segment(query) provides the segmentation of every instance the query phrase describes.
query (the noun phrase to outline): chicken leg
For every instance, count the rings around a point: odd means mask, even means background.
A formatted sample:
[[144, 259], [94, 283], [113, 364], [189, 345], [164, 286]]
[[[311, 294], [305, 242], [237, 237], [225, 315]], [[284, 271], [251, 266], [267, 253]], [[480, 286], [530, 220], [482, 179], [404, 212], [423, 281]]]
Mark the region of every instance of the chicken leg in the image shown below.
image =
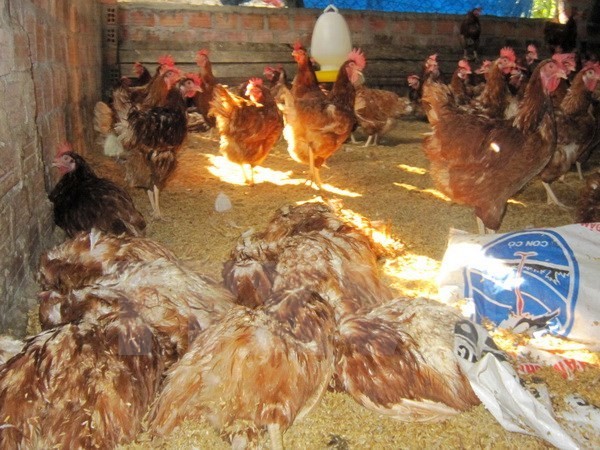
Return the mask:
[[547, 194], [547, 204], [550, 205], [554, 204], [558, 206], [558, 207], [562, 209], [569, 210], [573, 208], [567, 206], [558, 200], [549, 183], [543, 182], [542, 182]]
[[[243, 163], [241, 164], [240, 164], [245, 182], [249, 186], [254, 186], [254, 168], [249, 164]], [[249, 171], [248, 173], [248, 169], [249, 167]]]
[[271, 446], [271, 450], [283, 450], [283, 436], [279, 424], [270, 424], [267, 426], [269, 434]]
[[314, 153], [311, 147], [309, 150], [309, 171], [311, 180], [310, 181], [316, 185], [319, 190], [322, 190], [322, 183], [320, 177], [319, 170], [320, 169], [315, 166], [314, 157]]
[[156, 219], [163, 219], [162, 215], [160, 211], [159, 198], [159, 194], [160, 192], [158, 186], [154, 185], [152, 190], [148, 189], [147, 192], [150, 202], [152, 210], [152, 217]]
[[481, 219], [477, 216], [476, 215], [476, 219], [478, 228], [478, 233], [481, 234], [485, 235], [486, 234], [495, 234], [495, 231], [486, 227]]

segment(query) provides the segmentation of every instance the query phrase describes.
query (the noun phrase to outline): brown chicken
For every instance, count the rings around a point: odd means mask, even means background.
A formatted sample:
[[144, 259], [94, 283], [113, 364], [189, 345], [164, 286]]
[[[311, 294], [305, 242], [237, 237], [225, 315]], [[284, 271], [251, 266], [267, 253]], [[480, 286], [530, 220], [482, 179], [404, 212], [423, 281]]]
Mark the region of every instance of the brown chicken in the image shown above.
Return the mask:
[[[39, 279], [43, 290], [40, 296], [40, 323], [44, 329], [78, 320], [90, 310], [100, 311], [96, 315], [113, 310], [114, 304], [102, 301], [106, 288], [119, 289], [129, 300], [133, 309], [151, 328], [160, 341], [161, 348], [167, 357], [166, 364], [170, 364], [181, 356], [198, 333], [207, 328], [233, 305], [233, 295], [210, 278], [198, 274], [173, 257], [171, 253], [159, 244], [144, 238], [115, 237], [99, 233], [87, 235], [79, 235], [73, 241], [68, 241], [49, 251], [41, 257]], [[94, 294], [97, 303], [88, 304], [85, 299]]]
[[461, 59], [458, 63], [457, 69], [454, 72], [451, 79], [450, 85], [456, 104], [460, 105], [468, 103], [471, 98], [471, 94], [469, 91], [470, 86], [469, 77], [472, 72], [470, 65], [466, 59]]
[[272, 291], [302, 287], [317, 292], [334, 307], [337, 317], [354, 312], [365, 306], [376, 306], [392, 298], [392, 291], [380, 280], [377, 259], [384, 251], [359, 229], [340, 218], [333, 208], [321, 203], [308, 203], [300, 206], [282, 208], [271, 220], [264, 231], [244, 234], [232, 252], [230, 258], [224, 265], [223, 274], [224, 283], [236, 296], [238, 302], [251, 307], [263, 304]]
[[23, 350], [0, 368], [0, 415], [2, 419], [0, 430], [0, 448], [111, 448], [132, 441], [141, 430], [142, 419], [157, 393], [163, 371], [163, 359], [160, 347], [150, 328], [128, 306], [128, 298], [116, 295], [112, 300], [119, 305], [118, 311], [98, 318], [61, 326], [42, 332], [27, 341]]
[[[126, 179], [130, 186], [145, 189], [148, 195], [152, 209], [152, 215], [156, 218], [162, 218], [159, 200], [159, 194], [176, 167], [178, 151], [184, 142], [187, 132], [186, 106], [178, 84], [182, 74], [171, 57], [163, 57], [159, 62], [158, 72], [147, 85], [133, 91], [123, 88], [116, 90], [113, 94], [113, 109], [97, 105], [95, 111], [96, 129], [102, 130], [107, 128], [105, 124], [116, 120], [113, 126], [116, 135], [125, 150]], [[120, 151], [105, 148], [105, 155], [119, 155]]]
[[312, 59], [310, 58], [306, 49], [302, 46], [300, 42], [295, 42], [292, 55], [297, 64], [297, 72], [293, 80], [291, 88], [291, 93], [294, 98], [299, 98], [309, 93], [315, 94], [320, 93], [325, 97], [326, 93], [321, 87], [317, 79]]
[[438, 54], [433, 54], [428, 56], [423, 65], [420, 77], [422, 81], [422, 89], [424, 84], [432, 82], [436, 82], [445, 83], [445, 78], [439, 67], [439, 63], [437, 59]]
[[52, 165], [58, 169], [61, 175], [60, 179], [48, 196], [53, 205], [54, 222], [70, 237], [81, 231], [90, 231], [94, 228], [109, 233], [118, 234], [125, 233], [135, 236], [145, 235], [146, 222], [141, 213], [137, 210], [131, 197], [125, 189], [108, 179], [97, 176], [92, 168], [82, 156], [72, 150], [70, 144], [64, 143], [59, 148], [56, 156]]
[[221, 85], [215, 85], [209, 115], [216, 117], [216, 124], [220, 137], [220, 152], [232, 162], [240, 164], [246, 183], [250, 185], [254, 185], [254, 167], [262, 163], [280, 138], [283, 128], [283, 122], [277, 105], [270, 91], [259, 78], [253, 78], [248, 81], [243, 97], [233, 94]]
[[399, 119], [408, 115], [413, 111], [407, 98], [400, 97], [398, 94], [387, 90], [369, 88], [360, 82], [355, 85], [356, 95], [354, 106], [354, 111], [359, 125], [368, 137], [364, 146], [367, 147], [371, 144], [378, 145], [378, 139], [396, 125]]
[[508, 87], [508, 81], [507, 76], [512, 72], [516, 65], [516, 56], [514, 52], [511, 48], [505, 47], [500, 50], [500, 56], [487, 68], [485, 85], [481, 94], [472, 101], [468, 110], [473, 113], [482, 114], [492, 119], [500, 119], [507, 118], [507, 110], [512, 96]]
[[540, 174], [542, 181], [547, 193], [547, 204], [555, 204], [560, 207], [567, 208], [563, 203], [559, 201], [552, 189], [550, 184], [566, 174], [582, 155], [600, 145], [600, 118], [594, 116], [590, 111], [594, 102], [593, 94], [600, 79], [600, 64], [596, 62], [587, 64], [575, 77], [561, 104], [561, 108], [557, 113], [557, 120], [558, 136], [557, 147], [553, 154], [551, 159]]
[[303, 288], [275, 292], [261, 307], [253, 310], [239, 305], [230, 310], [223, 319], [198, 337], [187, 354], [168, 372], [163, 389], [150, 415], [150, 430], [153, 434], [167, 435], [185, 419], [193, 420], [204, 417], [232, 444], [232, 448], [256, 448], [259, 435], [268, 430], [272, 449], [283, 449], [283, 433], [296, 421], [309, 414], [326, 390], [333, 371], [333, 339], [335, 324], [333, 309], [318, 295]]
[[288, 80], [287, 73], [282, 65], [278, 65], [277, 67], [267, 66], [264, 70], [263, 74], [265, 78], [269, 81], [269, 88], [273, 97], [278, 104], [282, 103], [284, 101], [281, 97], [285, 89], [289, 90], [292, 87], [290, 82]]
[[210, 104], [213, 99], [214, 86], [218, 84], [212, 70], [212, 64], [209, 58], [209, 52], [205, 49], [201, 49], [196, 54], [196, 62], [199, 68], [199, 73], [201, 81], [200, 85], [201, 89], [190, 99], [188, 106], [192, 107], [194, 111], [201, 116], [204, 125], [200, 131], [207, 131], [215, 127], [216, 123], [215, 117], [209, 115]]
[[360, 76], [365, 64], [365, 58], [359, 50], [353, 50], [346, 61], [339, 70], [336, 81], [327, 96], [323, 93], [316, 82], [316, 78], [309, 59], [304, 50], [298, 48], [293, 54], [298, 63], [298, 71], [292, 85], [292, 90], [286, 94], [283, 111], [285, 126], [283, 134], [288, 144], [288, 151], [295, 161], [309, 165], [310, 179], [320, 189], [322, 185], [318, 170], [342, 145], [348, 138], [356, 123], [356, 118], [354, 112], [355, 90], [352, 83]]
[[424, 140], [424, 151], [431, 164], [430, 173], [437, 187], [454, 202], [474, 207], [480, 231], [485, 232], [484, 228], [498, 230], [505, 212], [508, 199], [522, 189], [524, 185], [541, 171], [549, 161], [556, 147], [556, 124], [552, 110], [551, 95], [567, 72], [561, 62], [549, 59], [539, 64], [529, 83], [519, 111], [514, 121], [496, 120], [462, 111], [452, 103], [452, 98], [448, 88], [444, 85], [437, 83], [426, 84], [423, 99], [431, 109], [428, 115], [433, 132]]
[[575, 222], [580, 223], [585, 223], [600, 222], [600, 169], [598, 169], [587, 176], [584, 187], [582, 189], [578, 200], [576, 213], [575, 216]]
[[372, 411], [404, 421], [427, 421], [442, 420], [480, 403], [468, 380], [460, 369], [457, 358], [454, 353], [455, 323], [463, 318], [452, 308], [432, 300], [420, 298], [399, 298], [366, 312], [347, 315], [340, 321], [336, 338], [336, 361], [334, 386], [347, 392], [359, 403]]

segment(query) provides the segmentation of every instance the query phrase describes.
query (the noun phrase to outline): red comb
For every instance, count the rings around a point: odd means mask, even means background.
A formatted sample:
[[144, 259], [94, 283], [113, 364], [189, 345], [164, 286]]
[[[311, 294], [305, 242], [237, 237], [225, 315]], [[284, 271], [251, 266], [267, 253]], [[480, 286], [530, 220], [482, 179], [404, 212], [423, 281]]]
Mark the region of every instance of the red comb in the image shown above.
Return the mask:
[[429, 56], [427, 60], [429, 61], [433, 61], [437, 62], [437, 54], [433, 54]]
[[170, 66], [174, 66], [175, 64], [175, 62], [172, 56], [170, 55], [162, 55], [158, 60], [158, 64], [161, 65]]
[[419, 76], [415, 74], [412, 74], [407, 77], [408, 81], [409, 80], [413, 79], [420, 80], [420, 77]]
[[513, 49], [509, 47], [503, 47], [500, 51], [500, 57], [506, 58], [512, 62], [516, 62], [516, 57], [515, 53]]
[[72, 147], [70, 143], [67, 141], [65, 141], [58, 146], [56, 155], [59, 156], [71, 151], [72, 151]]
[[471, 68], [467, 60], [463, 59], [461, 59], [460, 61], [459, 59], [458, 66], [459, 68], [463, 68], [468, 70], [471, 71]]
[[184, 79], [188, 79], [192, 81], [197, 85], [200, 86], [202, 82], [200, 76], [194, 73], [187, 73], [184, 75]]
[[254, 77], [249, 80], [249, 84], [253, 86], [262, 86], [263, 84], [263, 80], [260, 78]]
[[137, 60], [134, 64], [134, 66], [138, 67], [143, 66], [141, 65], [143, 64], [138, 61]]
[[365, 67], [366, 63], [366, 60], [364, 55], [360, 49], [354, 48], [348, 55], [347, 60], [351, 60], [355, 63], [359, 70], [361, 70]]
[[204, 56], [204, 57], [208, 57], [209, 53], [207, 49], [200, 49], [196, 54], [197, 57]]
[[575, 53], [555, 53], [552, 57], [552, 59], [562, 65], [567, 69], [571, 71], [575, 70], [576, 65], [575, 60]]
[[295, 51], [299, 50], [303, 48], [302, 43], [301, 44], [300, 40], [296, 40], [293, 45], [293, 47], [294, 51]]
[[537, 49], [535, 45], [533, 44], [529, 44], [527, 47], [527, 52], [537, 53]]

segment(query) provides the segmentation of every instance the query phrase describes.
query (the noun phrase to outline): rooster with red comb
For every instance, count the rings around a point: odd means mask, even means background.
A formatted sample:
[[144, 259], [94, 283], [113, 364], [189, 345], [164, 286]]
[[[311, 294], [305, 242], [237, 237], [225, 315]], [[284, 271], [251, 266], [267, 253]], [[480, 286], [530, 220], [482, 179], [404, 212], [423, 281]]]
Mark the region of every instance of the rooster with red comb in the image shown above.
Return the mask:
[[300, 49], [295, 49], [293, 55], [298, 64], [298, 72], [292, 84], [292, 89], [283, 95], [284, 100], [283, 111], [285, 123], [284, 136], [288, 143], [288, 151], [294, 160], [309, 165], [310, 178], [317, 188], [322, 188], [319, 170], [328, 158], [341, 148], [356, 124], [354, 105], [356, 93], [353, 83], [361, 77], [366, 61], [363, 53], [358, 49], [352, 50], [338, 72], [337, 78], [330, 91], [326, 95], [320, 90], [309, 59]]

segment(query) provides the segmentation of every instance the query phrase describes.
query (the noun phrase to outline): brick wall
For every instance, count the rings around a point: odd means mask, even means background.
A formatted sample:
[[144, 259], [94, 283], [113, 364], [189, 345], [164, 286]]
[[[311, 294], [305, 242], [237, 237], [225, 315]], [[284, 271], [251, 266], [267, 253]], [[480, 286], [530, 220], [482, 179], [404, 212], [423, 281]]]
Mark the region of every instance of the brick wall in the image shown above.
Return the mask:
[[[215, 74], [227, 82], [236, 83], [250, 76], [260, 76], [265, 65], [282, 62], [292, 75], [296, 70], [291, 55], [290, 44], [299, 39], [308, 47], [314, 25], [321, 11], [312, 9], [286, 9], [194, 6], [182, 4], [149, 4], [121, 3], [119, 7], [118, 21], [119, 67], [123, 74], [130, 74], [132, 62], [139, 61], [153, 66], [160, 54], [168, 52], [187, 70], [196, 70], [193, 53], [200, 48], [210, 48]], [[458, 34], [459, 26], [463, 16], [424, 14], [400, 14], [341, 10], [352, 33], [353, 45], [362, 47], [367, 57], [366, 78], [371, 85], [399, 89], [406, 86], [406, 75], [420, 71], [420, 64], [430, 53], [438, 52], [443, 71], [451, 73], [462, 54]], [[482, 16], [482, 56], [493, 58], [502, 46], [509, 45], [522, 52], [530, 41], [542, 46], [544, 20], [511, 19]]]
[[0, 0], [0, 236], [0, 332], [10, 331], [19, 335], [25, 331], [26, 313], [36, 300], [34, 278], [40, 252], [49, 246], [55, 238], [47, 192], [54, 186], [57, 178], [50, 165], [57, 144], [67, 139], [75, 143], [78, 149], [85, 149], [84, 145], [92, 145], [94, 138], [91, 122], [94, 104], [99, 98], [101, 87], [101, 22], [99, 0]]

